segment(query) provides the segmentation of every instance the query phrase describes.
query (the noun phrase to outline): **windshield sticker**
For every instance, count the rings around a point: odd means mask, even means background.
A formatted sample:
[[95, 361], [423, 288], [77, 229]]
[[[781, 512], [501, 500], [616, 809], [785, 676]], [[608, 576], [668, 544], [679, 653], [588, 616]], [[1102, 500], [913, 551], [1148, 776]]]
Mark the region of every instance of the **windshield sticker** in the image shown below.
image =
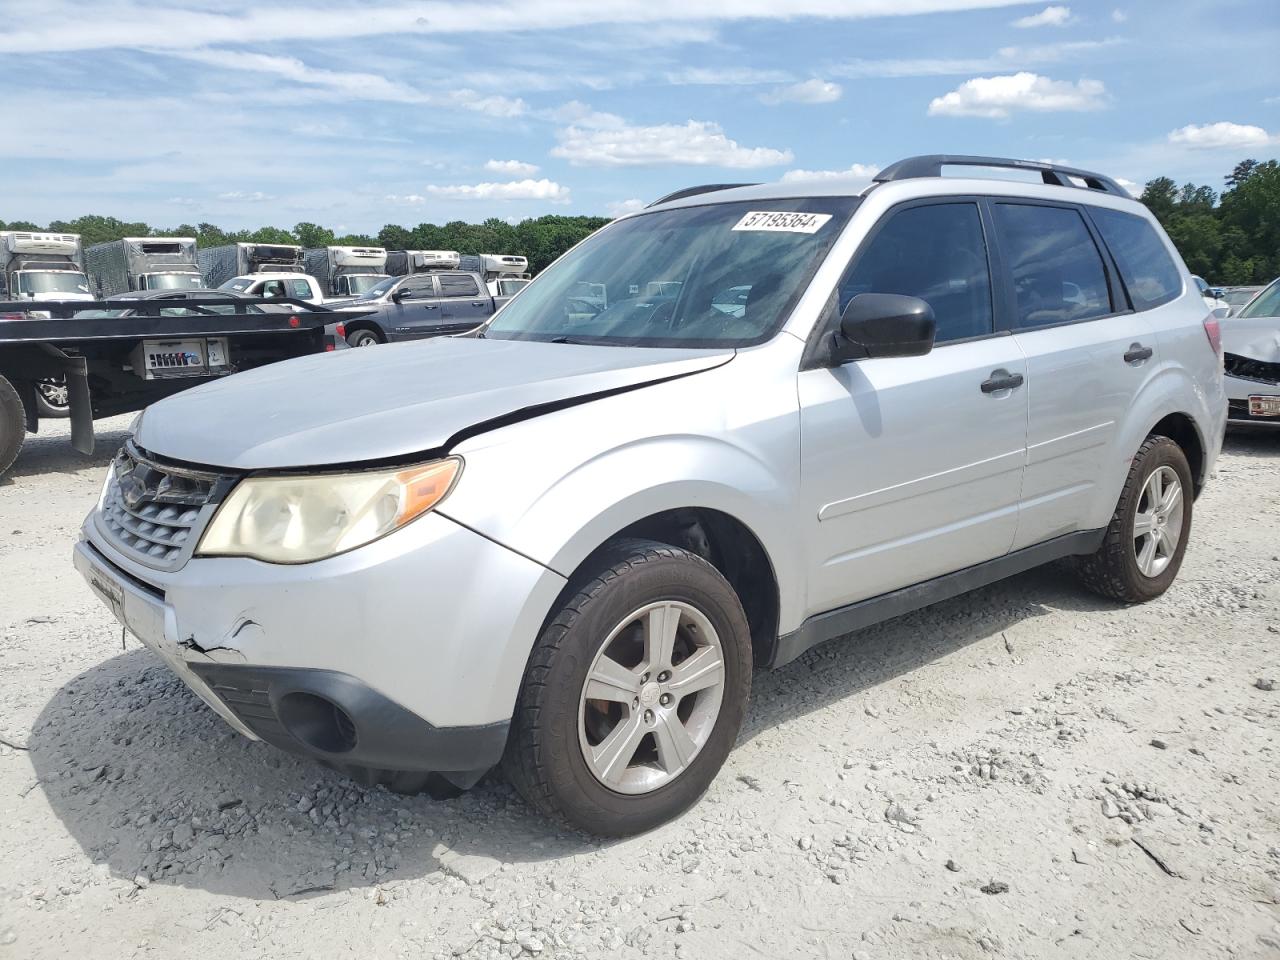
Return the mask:
[[737, 231], [791, 232], [795, 233], [814, 234], [831, 219], [831, 214], [818, 214], [795, 212], [767, 211], [752, 211], [745, 214], [732, 230]]

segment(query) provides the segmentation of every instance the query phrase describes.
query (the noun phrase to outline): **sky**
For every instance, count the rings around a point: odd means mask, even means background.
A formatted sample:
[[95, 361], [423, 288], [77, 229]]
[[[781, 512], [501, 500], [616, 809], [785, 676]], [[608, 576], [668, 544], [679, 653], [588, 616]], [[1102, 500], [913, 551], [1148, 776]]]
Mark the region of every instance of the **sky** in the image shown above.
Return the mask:
[[893, 160], [921, 153], [967, 153], [1057, 161], [1106, 173], [1134, 186], [1160, 174], [1219, 187], [1238, 159], [1280, 157], [1280, 5], [1275, 0], [1019, 3], [997, 0], [369, 0], [294, 4], [240, 0], [0, 0], [0, 60], [5, 67], [0, 117], [0, 219], [44, 222], [95, 213], [160, 226], [204, 222], [235, 228], [315, 222], [343, 232], [376, 232], [382, 225], [564, 214], [618, 215], [680, 187], [701, 183], [839, 178], [856, 190]]

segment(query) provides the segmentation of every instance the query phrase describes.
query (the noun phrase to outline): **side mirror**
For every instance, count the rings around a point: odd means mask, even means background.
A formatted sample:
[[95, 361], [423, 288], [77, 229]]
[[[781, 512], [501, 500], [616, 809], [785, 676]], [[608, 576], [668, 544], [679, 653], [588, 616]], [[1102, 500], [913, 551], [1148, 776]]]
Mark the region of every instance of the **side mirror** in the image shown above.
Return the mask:
[[921, 356], [929, 353], [933, 347], [936, 328], [935, 315], [929, 304], [919, 298], [895, 294], [865, 293], [853, 297], [842, 314], [837, 342], [837, 356], [842, 360], [852, 359]]
[[1224, 294], [1222, 288], [1214, 287], [1209, 289], [1209, 294], [1215, 299], [1222, 299]]
[[392, 295], [391, 298], [394, 302], [399, 303], [403, 300], [408, 299], [412, 299], [414, 295], [412, 291], [404, 288], [396, 290]]

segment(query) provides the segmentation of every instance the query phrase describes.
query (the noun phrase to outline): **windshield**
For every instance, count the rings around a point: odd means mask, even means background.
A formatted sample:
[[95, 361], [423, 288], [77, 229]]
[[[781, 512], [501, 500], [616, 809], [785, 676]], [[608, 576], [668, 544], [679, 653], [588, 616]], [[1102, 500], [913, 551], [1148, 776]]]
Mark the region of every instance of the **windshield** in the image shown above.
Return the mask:
[[859, 201], [852, 197], [824, 197], [720, 203], [655, 212], [613, 222], [563, 257], [492, 318], [483, 335], [497, 339], [559, 340], [608, 345], [711, 347], [744, 346], [765, 341], [779, 329]]
[[217, 288], [223, 290], [229, 290], [237, 292], [245, 292], [254, 282], [253, 278], [247, 277], [239, 277], [226, 281]]
[[348, 277], [348, 290], [353, 295], [362, 295], [382, 285], [386, 280], [391, 279], [385, 275], [370, 274], [372, 275], [353, 275]]
[[89, 287], [87, 279], [84, 274], [67, 271], [57, 272], [29, 272], [23, 271], [17, 273], [17, 290], [21, 294], [73, 293], [89, 295]]
[[399, 281], [404, 277], [387, 277], [361, 291], [360, 295], [362, 299], [374, 299], [384, 294], [388, 291]]
[[1241, 310], [1237, 316], [1244, 318], [1273, 317], [1280, 316], [1280, 280], [1276, 280], [1255, 297], [1248, 305]]
[[145, 289], [149, 290], [166, 289], [202, 289], [204, 285], [202, 277], [196, 273], [156, 273], [144, 275], [145, 281]]

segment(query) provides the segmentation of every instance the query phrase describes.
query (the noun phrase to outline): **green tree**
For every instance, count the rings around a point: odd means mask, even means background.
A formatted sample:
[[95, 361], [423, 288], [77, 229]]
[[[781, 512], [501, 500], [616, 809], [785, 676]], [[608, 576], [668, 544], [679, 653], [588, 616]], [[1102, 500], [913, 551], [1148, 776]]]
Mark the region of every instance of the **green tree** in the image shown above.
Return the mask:
[[308, 222], [302, 222], [295, 225], [293, 233], [299, 243], [305, 248], [312, 248], [328, 246], [335, 244], [335, 236], [333, 230]]

